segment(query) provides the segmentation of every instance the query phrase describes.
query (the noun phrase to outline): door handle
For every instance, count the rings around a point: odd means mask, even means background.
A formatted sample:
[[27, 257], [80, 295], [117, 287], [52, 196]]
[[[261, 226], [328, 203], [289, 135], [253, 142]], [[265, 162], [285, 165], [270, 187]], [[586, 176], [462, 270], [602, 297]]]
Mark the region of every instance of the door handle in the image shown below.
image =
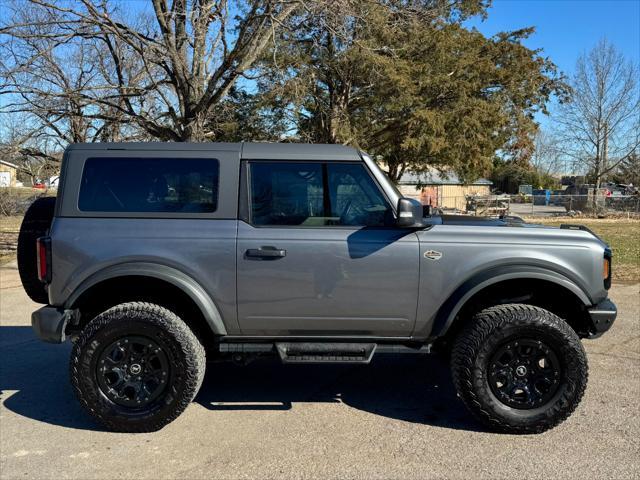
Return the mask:
[[281, 258], [286, 256], [286, 250], [277, 248], [272, 246], [264, 246], [257, 249], [247, 249], [245, 253], [245, 257], [255, 258], [272, 259]]

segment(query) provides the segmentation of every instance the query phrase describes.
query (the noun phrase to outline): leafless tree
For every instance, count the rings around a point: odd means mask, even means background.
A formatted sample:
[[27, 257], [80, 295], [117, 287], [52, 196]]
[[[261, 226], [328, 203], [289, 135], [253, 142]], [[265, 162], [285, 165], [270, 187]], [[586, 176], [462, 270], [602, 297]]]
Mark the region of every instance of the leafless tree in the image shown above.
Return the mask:
[[563, 173], [565, 165], [565, 158], [558, 138], [548, 131], [541, 129], [536, 134], [534, 141], [534, 148], [530, 158], [530, 163], [540, 175], [554, 176]]
[[577, 167], [594, 176], [597, 189], [605, 177], [638, 151], [640, 144], [640, 93], [638, 87], [639, 67], [628, 60], [611, 44], [604, 38], [587, 54], [580, 57], [577, 63], [572, 82], [572, 100], [561, 107], [557, 120], [561, 126], [561, 137], [564, 147], [564, 152], [573, 160]]
[[0, 157], [16, 165], [22, 177], [28, 177], [32, 185], [39, 179], [49, 178], [58, 172], [62, 153], [57, 142], [53, 137], [46, 135], [41, 135], [38, 127], [33, 125], [28, 115], [24, 113], [16, 113], [10, 116], [5, 114], [0, 118]]
[[69, 2], [46, 0], [17, 0], [7, 7], [6, 21], [0, 21], [0, 74], [2, 93], [9, 97], [4, 112], [29, 111], [42, 120], [45, 130], [54, 132], [65, 142], [116, 138], [141, 131], [152, 138], [173, 141], [198, 141], [210, 138], [205, 121], [208, 113], [223, 100], [235, 82], [246, 75], [287, 17], [303, 5], [301, 0], [149, 0], [148, 4], [119, 0], [76, 0]]
[[5, 35], [0, 46], [0, 51], [4, 54], [1, 61], [3, 113], [9, 115], [29, 114], [21, 116], [32, 128], [28, 131], [21, 127], [25, 140], [33, 150], [35, 144], [26, 140], [42, 139], [47, 136], [61, 148], [68, 143], [90, 141], [98, 137], [105, 122], [96, 118], [99, 110], [91, 111], [96, 105], [87, 97], [95, 83], [96, 64], [92, 46], [81, 39], [72, 39], [60, 46], [49, 37], [50, 27], [35, 28], [37, 11], [25, 9], [15, 12], [24, 25], [19, 36], [11, 38]]

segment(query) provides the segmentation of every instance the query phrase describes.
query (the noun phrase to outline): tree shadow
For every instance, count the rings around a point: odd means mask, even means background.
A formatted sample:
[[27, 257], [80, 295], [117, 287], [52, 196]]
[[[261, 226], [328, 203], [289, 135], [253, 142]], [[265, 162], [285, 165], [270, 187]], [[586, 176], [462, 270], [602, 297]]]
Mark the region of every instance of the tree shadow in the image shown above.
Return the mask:
[[[430, 356], [380, 354], [368, 365], [283, 365], [275, 358], [264, 358], [245, 366], [238, 366], [231, 363], [209, 363], [204, 383], [195, 401], [213, 411], [246, 410], [291, 410], [297, 403], [312, 402], [343, 403], [351, 407], [385, 417], [411, 422], [464, 430], [479, 431], [483, 428], [471, 417], [456, 396], [450, 377], [448, 364], [438, 357]], [[70, 345], [48, 345], [37, 340], [30, 327], [15, 327], [1, 326], [0, 331], [0, 400], [7, 409], [22, 416], [46, 423], [84, 430], [103, 430], [80, 406], [70, 386], [68, 368]]]

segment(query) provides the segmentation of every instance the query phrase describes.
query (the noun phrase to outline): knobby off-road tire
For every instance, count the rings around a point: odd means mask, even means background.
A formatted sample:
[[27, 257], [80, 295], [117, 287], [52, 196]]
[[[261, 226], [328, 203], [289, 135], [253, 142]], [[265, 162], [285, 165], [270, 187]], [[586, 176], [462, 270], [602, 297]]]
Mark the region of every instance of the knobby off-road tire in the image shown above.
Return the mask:
[[131, 302], [116, 306], [95, 317], [83, 330], [73, 347], [70, 362], [71, 381], [77, 396], [84, 408], [109, 430], [124, 432], [146, 432], [157, 431], [178, 417], [195, 397], [203, 381], [206, 365], [204, 348], [189, 327], [175, 314], [161, 306], [142, 302]]
[[[454, 344], [451, 357], [453, 380], [459, 396], [467, 407], [480, 421], [494, 430], [516, 434], [539, 433], [554, 427], [569, 417], [581, 400], [587, 383], [588, 373], [586, 354], [578, 336], [567, 323], [549, 311], [534, 306], [518, 304], [509, 304], [488, 308], [475, 315], [468, 327], [460, 333]], [[527, 389], [520, 388], [529, 377]]]
[[48, 295], [45, 286], [38, 278], [36, 244], [37, 238], [47, 235], [53, 219], [56, 199], [55, 197], [43, 197], [35, 200], [27, 210], [23, 219], [18, 236], [17, 257], [19, 273], [23, 287], [28, 296], [35, 302], [43, 304], [48, 304]]

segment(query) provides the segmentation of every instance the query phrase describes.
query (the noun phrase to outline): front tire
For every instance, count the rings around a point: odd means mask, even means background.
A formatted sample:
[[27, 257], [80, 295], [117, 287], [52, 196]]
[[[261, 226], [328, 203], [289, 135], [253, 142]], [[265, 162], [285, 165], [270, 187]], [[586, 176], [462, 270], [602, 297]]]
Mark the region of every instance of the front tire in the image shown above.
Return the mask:
[[452, 371], [454, 383], [460, 397], [470, 411], [484, 424], [497, 431], [520, 434], [543, 432], [561, 423], [575, 410], [585, 391], [588, 375], [586, 354], [578, 336], [567, 323], [549, 311], [534, 306], [518, 304], [509, 304], [488, 308], [475, 315], [471, 323], [456, 339], [452, 353]]
[[70, 372], [72, 384], [81, 404], [89, 413], [110, 430], [124, 432], [149, 432], [159, 430], [179, 416], [195, 397], [203, 381], [205, 370], [205, 351], [198, 339], [184, 322], [172, 312], [157, 305], [141, 302], [131, 302], [116, 306], [97, 316], [82, 331], [71, 352]]

